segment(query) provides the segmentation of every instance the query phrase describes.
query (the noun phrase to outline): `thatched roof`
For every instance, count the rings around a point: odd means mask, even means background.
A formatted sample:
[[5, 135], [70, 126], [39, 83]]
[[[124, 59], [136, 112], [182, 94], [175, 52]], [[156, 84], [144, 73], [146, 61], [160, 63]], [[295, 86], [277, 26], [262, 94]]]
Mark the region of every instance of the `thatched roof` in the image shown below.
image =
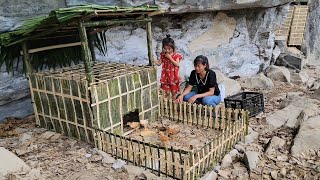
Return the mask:
[[[51, 11], [49, 15], [27, 19], [23, 22], [21, 26], [14, 31], [10, 32], [0, 33], [0, 46], [9, 46], [20, 42], [25, 39], [31, 39], [31, 35], [55, 28], [59, 29], [63, 29], [63, 27], [72, 27], [72, 24], [68, 24], [68, 23], [76, 21], [80, 19], [80, 18], [85, 21], [89, 21], [96, 17], [108, 17], [108, 19], [122, 17], [129, 17], [146, 14], [151, 14], [160, 10], [159, 6], [149, 6], [127, 7], [108, 6], [90, 5], [85, 5], [81, 6], [77, 6], [68, 8], [62, 8], [55, 10]], [[51, 34], [55, 33], [53, 31]]]

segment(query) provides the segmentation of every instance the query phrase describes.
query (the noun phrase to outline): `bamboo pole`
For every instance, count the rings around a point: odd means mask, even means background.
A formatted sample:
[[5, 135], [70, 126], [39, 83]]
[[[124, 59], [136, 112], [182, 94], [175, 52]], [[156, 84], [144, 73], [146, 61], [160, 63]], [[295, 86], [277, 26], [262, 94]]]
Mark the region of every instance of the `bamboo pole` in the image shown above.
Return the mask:
[[152, 45], [152, 32], [151, 25], [151, 21], [148, 21], [146, 24], [147, 35], [147, 39], [148, 53], [149, 62], [149, 66], [153, 66], [153, 60]]
[[89, 37], [88, 41], [90, 50], [91, 51], [92, 61], [96, 61], [96, 57], [94, 49], [94, 45], [93, 38], [94, 35], [93, 34], [89, 34], [88, 39]]
[[91, 27], [106, 26], [115, 25], [119, 25], [119, 26], [123, 24], [134, 23], [140, 23], [151, 22], [151, 18], [146, 18], [144, 19], [139, 20], [135, 19], [118, 20], [110, 20], [96, 21], [84, 22], [83, 25], [85, 27]]
[[86, 29], [82, 22], [79, 21], [79, 32], [81, 44], [82, 53], [82, 57], [84, 62], [86, 74], [86, 76], [88, 83], [88, 85], [89, 87], [92, 82], [91, 71], [91, 59], [92, 61], [90, 54], [91, 54], [90, 51], [88, 44], [88, 40], [87, 36]]
[[24, 64], [26, 69], [26, 73], [27, 75], [31, 73], [32, 73], [32, 66], [30, 62], [30, 58], [27, 45], [26, 41], [25, 40], [22, 44], [23, 56]]

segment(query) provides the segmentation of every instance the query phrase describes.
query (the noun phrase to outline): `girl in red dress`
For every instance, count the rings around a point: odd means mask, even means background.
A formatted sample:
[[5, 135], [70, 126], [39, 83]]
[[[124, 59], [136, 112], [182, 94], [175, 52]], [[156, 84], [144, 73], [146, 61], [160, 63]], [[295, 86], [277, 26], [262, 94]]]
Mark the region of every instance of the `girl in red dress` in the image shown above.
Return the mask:
[[170, 35], [168, 35], [163, 39], [162, 44], [163, 52], [160, 53], [160, 58], [157, 60], [155, 60], [155, 64], [159, 65], [158, 66], [162, 64], [162, 69], [160, 82], [161, 86], [160, 87], [165, 93], [165, 97], [170, 98], [170, 94], [172, 97], [172, 99], [176, 99], [177, 94], [180, 90], [180, 86], [181, 80], [179, 76], [179, 64], [182, 59], [182, 58], [181, 54], [180, 54], [175, 51], [176, 49], [175, 44], [172, 38], [170, 38]]

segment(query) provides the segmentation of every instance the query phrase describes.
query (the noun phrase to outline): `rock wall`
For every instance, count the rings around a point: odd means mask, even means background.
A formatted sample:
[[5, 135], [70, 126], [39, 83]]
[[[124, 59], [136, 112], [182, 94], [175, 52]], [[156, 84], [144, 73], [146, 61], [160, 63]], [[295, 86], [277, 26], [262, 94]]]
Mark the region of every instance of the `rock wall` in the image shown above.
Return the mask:
[[[193, 67], [193, 61], [195, 57], [201, 54], [207, 56], [210, 62], [211, 68], [218, 68], [226, 75], [230, 77], [232, 76], [251, 77], [269, 66], [275, 46], [274, 39], [274, 31], [280, 23], [287, 8], [283, 7], [276, 7], [264, 9], [253, 10], [248, 13], [244, 11], [232, 11], [224, 13], [209, 12], [205, 13], [194, 13], [183, 15], [168, 15], [164, 17], [155, 17], [153, 25], [153, 40], [154, 54], [161, 51], [161, 42], [166, 34], [170, 34], [176, 43], [177, 51], [183, 55], [183, 61], [181, 62], [180, 75], [185, 81]], [[145, 30], [139, 27], [125, 26], [127, 27], [119, 27], [108, 30], [106, 33], [108, 49], [107, 57], [101, 56], [97, 50], [97, 59], [104, 61], [123, 62], [141, 64], [147, 64], [146, 34]]]
[[141, 0], [137, 1], [133, 0], [110, 0], [106, 1], [98, 0], [66, 0], [66, 5], [77, 5], [87, 3], [106, 5], [129, 6], [133, 6], [149, 4], [154, 4], [159, 6], [165, 9], [169, 9], [173, 13], [180, 13], [200, 11], [210, 11], [231, 10], [248, 8], [267, 7], [273, 7], [285, 4], [292, 1], [288, 0]]
[[0, 3], [0, 32], [5, 31], [13, 30], [14, 29], [18, 26], [20, 25], [21, 20], [25, 19], [25, 18], [48, 14], [52, 9], [55, 9], [66, 6], [66, 4], [65, 0], [28, 0], [29, 1], [21, 0], [1, 0]]
[[320, 54], [320, 48], [319, 50], [320, 44], [320, 19], [319, 21], [320, 13], [320, 2], [317, 0], [309, 0], [308, 5], [309, 3], [309, 15], [307, 21], [305, 32], [305, 42], [306, 52], [309, 65], [310, 64], [316, 65], [320, 65], [320, 58], [319, 60]]

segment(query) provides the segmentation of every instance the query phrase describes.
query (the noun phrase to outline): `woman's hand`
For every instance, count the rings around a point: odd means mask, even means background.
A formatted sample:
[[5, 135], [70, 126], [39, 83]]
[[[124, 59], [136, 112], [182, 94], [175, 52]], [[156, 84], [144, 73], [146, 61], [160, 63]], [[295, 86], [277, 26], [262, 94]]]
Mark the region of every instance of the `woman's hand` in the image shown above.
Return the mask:
[[198, 95], [195, 95], [191, 97], [188, 101], [190, 103], [194, 103], [198, 97], [196, 96]]
[[175, 102], [179, 103], [183, 102], [183, 95], [179, 95], [176, 99]]

